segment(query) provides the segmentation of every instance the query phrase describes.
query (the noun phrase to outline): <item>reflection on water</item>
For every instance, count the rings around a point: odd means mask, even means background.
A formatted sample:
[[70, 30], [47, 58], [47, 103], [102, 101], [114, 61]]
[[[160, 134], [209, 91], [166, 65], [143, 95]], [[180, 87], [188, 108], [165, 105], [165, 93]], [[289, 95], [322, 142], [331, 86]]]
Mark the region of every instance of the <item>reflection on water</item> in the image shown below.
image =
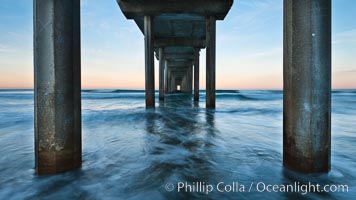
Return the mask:
[[[209, 182], [211, 176], [214, 176], [214, 169], [216, 164], [211, 153], [215, 138], [214, 116], [213, 112], [200, 109], [198, 104], [194, 103], [191, 95], [172, 95], [165, 98], [164, 106], [160, 105], [155, 111], [151, 110], [146, 113], [146, 131], [144, 148], [149, 160], [147, 168], [139, 175], [139, 180], [143, 177], [152, 183], [148, 186], [153, 190], [162, 187], [162, 183], [176, 183], [180, 181], [194, 182], [200, 180], [204, 180]], [[170, 194], [162, 190], [164, 196], [169, 199], [180, 198], [185, 199], [200, 196], [193, 193], [181, 193], [173, 192]], [[138, 185], [139, 190], [148, 183], [142, 181], [142, 185]], [[132, 183], [137, 186], [138, 179]]]
[[[157, 102], [157, 108], [146, 110], [144, 103], [144, 93], [140, 91], [85, 91], [83, 95], [83, 165], [81, 169], [56, 176], [40, 177], [34, 175], [33, 140], [33, 101], [32, 91], [0, 91], [0, 199], [355, 199], [355, 147], [356, 137], [355, 133], [356, 93], [348, 91], [333, 93], [333, 129], [332, 170], [329, 174], [315, 175], [303, 175], [282, 168], [282, 93], [278, 91], [221, 91], [217, 93], [217, 110], [205, 109], [205, 99], [202, 94], [200, 102], [192, 102], [193, 95], [168, 95], [164, 102]], [[280, 193], [258, 192], [255, 185], [260, 182], [267, 184], [299, 184], [318, 183], [322, 185], [329, 184], [349, 184], [349, 193], [312, 193], [304, 195], [300, 193]], [[166, 190], [166, 185], [176, 187], [179, 182], [191, 185], [201, 182], [202, 185], [214, 185], [214, 190], [208, 195], [202, 192], [177, 192], [177, 187], [171, 193]], [[244, 192], [218, 192], [215, 187], [220, 181], [224, 185], [237, 184], [240, 189], [245, 185]], [[253, 189], [248, 192], [251, 183]]]

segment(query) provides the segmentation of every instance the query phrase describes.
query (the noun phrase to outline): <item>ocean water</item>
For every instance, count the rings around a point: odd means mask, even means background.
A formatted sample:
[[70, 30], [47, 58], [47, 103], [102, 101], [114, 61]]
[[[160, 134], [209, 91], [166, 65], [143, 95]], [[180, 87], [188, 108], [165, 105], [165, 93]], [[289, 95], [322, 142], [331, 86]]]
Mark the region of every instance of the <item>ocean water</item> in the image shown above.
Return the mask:
[[[327, 199], [356, 199], [356, 90], [339, 90], [333, 92], [332, 105], [332, 170], [327, 174], [316, 174], [304, 175], [284, 169], [282, 165], [282, 91], [248, 91], [226, 90], [217, 92], [217, 107], [214, 111], [205, 109], [205, 97], [202, 91], [199, 103], [193, 103], [191, 95], [176, 94], [167, 96], [164, 103], [156, 103], [156, 110], [145, 110], [144, 91], [116, 90], [84, 90], [82, 94], [83, 154], [83, 163], [81, 169], [54, 176], [36, 176], [34, 169], [33, 91], [29, 90], [0, 90], [0, 199], [155, 199]], [[324, 192], [302, 192], [306, 190], [288, 192], [267, 190], [268, 185], [276, 185], [280, 188], [284, 185], [303, 185], [310, 184], [333, 185], [334, 189], [340, 185], [348, 185], [348, 191]]]

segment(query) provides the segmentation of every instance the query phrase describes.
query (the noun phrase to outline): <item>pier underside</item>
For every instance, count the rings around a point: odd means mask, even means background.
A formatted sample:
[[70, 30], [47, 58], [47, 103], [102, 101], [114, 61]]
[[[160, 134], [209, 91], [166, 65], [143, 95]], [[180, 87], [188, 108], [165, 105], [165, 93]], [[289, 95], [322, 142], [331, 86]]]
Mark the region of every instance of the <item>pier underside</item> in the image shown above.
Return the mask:
[[164, 93], [172, 93], [177, 92], [188, 93], [192, 93], [194, 88], [195, 101], [199, 101], [199, 53], [200, 49], [206, 48], [209, 53], [207, 56], [207, 107], [211, 108], [215, 108], [215, 52], [216, 42], [215, 38], [216, 28], [215, 24], [217, 20], [223, 20], [232, 6], [233, 0], [225, 0], [221, 1], [211, 0], [198, 0], [194, 1], [186, 0], [179, 0], [163, 1], [157, 0], [143, 1], [135, 0], [131, 1], [117, 0], [119, 5], [126, 18], [134, 20], [138, 27], [145, 36], [146, 82], [146, 107], [155, 107], [155, 102], [154, 93], [155, 89], [154, 82], [154, 71], [153, 52], [155, 52], [156, 56], [160, 63], [159, 67], [160, 73], [159, 80], [159, 99], [164, 101]]
[[[331, 139], [331, 0], [284, 0], [284, 61], [283, 158], [284, 167], [307, 173], [318, 172], [326, 172], [330, 171]], [[80, 0], [34, 0], [34, 72], [35, 76], [34, 93], [35, 164], [37, 174], [51, 174], [60, 173], [80, 167], [82, 162], [81, 123], [81, 85]], [[145, 51], [145, 95], [147, 108], [155, 108], [155, 75], [154, 56], [159, 60], [159, 101], [164, 102], [165, 93], [194, 93], [194, 101], [199, 101], [199, 57], [201, 49], [206, 48], [206, 108], [215, 108], [216, 34], [216, 20], [223, 20], [231, 8], [234, 0], [117, 0], [119, 5], [126, 18], [133, 20], [144, 35]]]

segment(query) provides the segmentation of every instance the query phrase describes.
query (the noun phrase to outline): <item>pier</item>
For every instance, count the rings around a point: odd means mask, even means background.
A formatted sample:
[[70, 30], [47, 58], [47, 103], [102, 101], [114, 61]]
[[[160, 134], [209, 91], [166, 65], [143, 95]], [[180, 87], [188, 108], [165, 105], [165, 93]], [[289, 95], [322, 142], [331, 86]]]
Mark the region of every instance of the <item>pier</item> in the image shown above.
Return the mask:
[[[147, 1], [129, 0], [131, 1], [119, 0], [117, 1], [126, 18], [135, 22], [143, 34], [145, 39], [145, 77], [146, 107], [151, 108], [155, 106], [154, 63], [154, 52], [159, 61], [159, 100], [164, 100], [164, 92], [169, 93], [180, 92], [192, 94], [194, 85], [194, 100], [199, 101], [199, 56], [200, 49], [206, 48], [206, 67], [207, 71], [206, 80], [206, 108], [215, 108], [216, 72], [216, 21], [224, 19], [233, 4], [233, 0], [201, 0], [189, 1], [191, 0], [161, 1], [153, 0]], [[168, 83], [165, 90], [164, 82]]]
[[[330, 171], [331, 77], [331, 0], [284, 0], [284, 43], [283, 64], [284, 68], [283, 161], [285, 167], [305, 173]], [[82, 162], [81, 139], [81, 83], [80, 0], [34, 0], [34, 60], [35, 82], [34, 90], [35, 102], [35, 159], [36, 171], [39, 175], [60, 173], [80, 167]], [[155, 69], [154, 62], [155, 56], [159, 61], [159, 101], [164, 101], [165, 94], [178, 92], [194, 94], [194, 101], [199, 101], [199, 64], [200, 50], [206, 48], [206, 109], [216, 108], [216, 21], [225, 19], [232, 5], [234, 0], [118, 0], [118, 5], [127, 19], [134, 20], [144, 37], [145, 51], [145, 99], [147, 108], [155, 108]]]

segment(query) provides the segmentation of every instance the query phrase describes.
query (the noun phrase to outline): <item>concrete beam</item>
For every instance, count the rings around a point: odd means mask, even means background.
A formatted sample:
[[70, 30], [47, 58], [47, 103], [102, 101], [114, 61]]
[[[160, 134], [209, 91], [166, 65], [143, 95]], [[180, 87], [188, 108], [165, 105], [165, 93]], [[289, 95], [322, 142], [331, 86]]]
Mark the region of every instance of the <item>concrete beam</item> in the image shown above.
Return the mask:
[[189, 65], [183, 65], [179, 66], [171, 65], [172, 66], [168, 66], [170, 67], [172, 71], [179, 71], [177, 72], [186, 70], [191, 66]]
[[155, 38], [155, 47], [159, 47], [176, 46], [184, 46], [201, 48], [205, 48], [205, 40], [201, 39], [192, 38], [180, 37], [177, 37], [173, 38]]
[[[170, 46], [162, 46], [165, 50], [163, 51], [165, 59], [170, 62], [175, 62], [192, 61], [194, 57], [193, 56], [194, 53], [188, 53], [174, 52], [168, 51], [166, 50], [170, 48]], [[159, 53], [158, 49], [160, 48], [156, 48], [156, 58], [159, 59]], [[174, 48], [179, 48], [177, 49], [184, 48], [183, 46], [179, 47], [174, 46]]]
[[178, 66], [176, 67], [180, 66], [178, 67], [185, 66], [190, 66], [192, 65], [192, 61], [179, 61], [171, 62], [172, 61], [168, 62], [168, 66], [170, 67], [173, 66], [171, 67]]
[[194, 49], [193, 47], [177, 46], [173, 46], [171, 47], [166, 47], [165, 50], [165, 55], [172, 55], [170, 54], [177, 55], [185, 55], [190, 54], [192, 57], [194, 53]]
[[68, 0], [64, 1], [48, 0], [34, 0], [34, 72], [35, 76], [34, 83], [34, 92], [35, 100], [34, 107], [35, 113], [34, 118], [35, 142], [35, 165], [36, 173], [41, 175], [54, 174], [68, 171], [80, 167], [82, 160], [81, 131], [81, 87], [80, 16], [80, 0]]
[[168, 63], [181, 62], [191, 62], [194, 60], [191, 58], [180, 58], [178, 57], [173, 59], [172, 57], [169, 59], [167, 59]]
[[165, 53], [165, 57], [166, 59], [171, 61], [172, 60], [177, 60], [181, 59], [188, 60], [192, 60], [194, 59], [194, 55], [189, 53], [185, 54], [169, 53]]
[[120, 7], [127, 19], [132, 19], [136, 16], [153, 15], [158, 15], [163, 13], [167, 14], [171, 13], [178, 14], [182, 14], [186, 13], [191, 14], [206, 16], [215, 16], [219, 20], [223, 20], [227, 14], [233, 4], [233, 0], [193, 0], [171, 0], [167, 1], [157, 0], [144, 0], [146, 1], [138, 0], [117, 0]]
[[215, 108], [215, 97], [216, 87], [215, 83], [216, 75], [215, 73], [216, 69], [216, 20], [214, 16], [208, 16], [206, 20], [206, 38], [207, 42], [206, 47], [206, 107], [209, 108]]
[[155, 106], [155, 86], [154, 65], [154, 37], [153, 32], [154, 34], [153, 25], [153, 17], [151, 16], [145, 16], [144, 19], [144, 24], [145, 46], [145, 83], [146, 103], [146, 107], [149, 108], [154, 108]]
[[174, 76], [176, 77], [180, 77], [180, 78], [185, 76], [187, 72], [173, 72]]
[[330, 129], [331, 125], [331, 0], [284, 0], [284, 118], [283, 141], [283, 162], [285, 167], [298, 171], [307, 173], [322, 172], [328, 172], [330, 168], [331, 133]]

